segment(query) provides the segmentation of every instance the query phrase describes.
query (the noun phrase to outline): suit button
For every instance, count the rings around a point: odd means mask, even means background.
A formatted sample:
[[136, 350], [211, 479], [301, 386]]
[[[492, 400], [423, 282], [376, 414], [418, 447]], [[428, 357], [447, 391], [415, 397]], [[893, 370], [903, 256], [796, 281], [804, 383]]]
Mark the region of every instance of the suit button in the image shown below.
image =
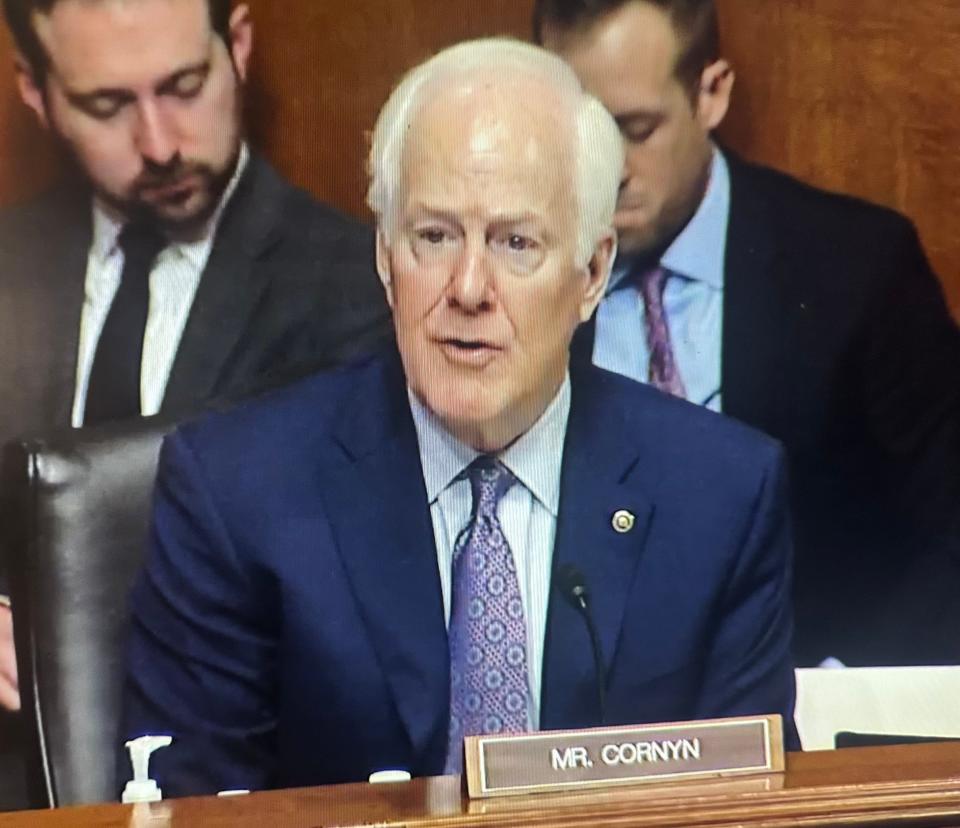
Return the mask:
[[626, 510], [619, 510], [613, 515], [612, 522], [612, 526], [617, 533], [624, 534], [628, 533], [634, 528], [635, 522], [635, 518], [634, 514]]

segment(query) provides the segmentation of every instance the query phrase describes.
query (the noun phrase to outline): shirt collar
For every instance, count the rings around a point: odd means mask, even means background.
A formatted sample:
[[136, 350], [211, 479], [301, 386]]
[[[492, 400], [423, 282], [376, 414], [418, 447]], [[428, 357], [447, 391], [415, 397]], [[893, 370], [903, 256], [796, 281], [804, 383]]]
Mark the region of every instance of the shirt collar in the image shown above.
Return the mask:
[[[202, 237], [189, 243], [173, 243], [166, 248], [188, 259], [195, 267], [200, 268], [205, 266], [212, 242], [224, 210], [236, 189], [249, 161], [250, 153], [245, 141], [241, 146], [235, 170]], [[124, 225], [123, 219], [95, 198], [93, 202], [93, 239], [90, 251], [101, 261], [105, 261], [116, 251], [120, 233]]]
[[[500, 455], [500, 460], [510, 471], [555, 518], [558, 512], [561, 466], [571, 398], [570, 380], [568, 374], [553, 400], [535, 424]], [[411, 412], [417, 433], [420, 455], [429, 504], [433, 504], [444, 490], [446, 490], [480, 453], [459, 441], [446, 430], [435, 415], [408, 389]]]
[[[710, 176], [706, 192], [695, 214], [661, 257], [660, 264], [668, 271], [695, 281], [700, 281], [715, 289], [722, 290], [724, 285], [724, 269], [730, 202], [730, 177], [728, 164], [720, 149], [713, 147]], [[612, 289], [630, 272], [633, 262], [626, 258], [616, 262], [610, 283]]]

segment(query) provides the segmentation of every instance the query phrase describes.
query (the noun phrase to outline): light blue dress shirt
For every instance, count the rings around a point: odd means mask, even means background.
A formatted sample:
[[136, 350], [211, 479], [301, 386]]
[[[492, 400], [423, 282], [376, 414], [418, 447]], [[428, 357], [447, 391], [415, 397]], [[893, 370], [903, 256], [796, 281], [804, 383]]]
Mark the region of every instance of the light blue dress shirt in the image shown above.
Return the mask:
[[[500, 455], [499, 459], [517, 479], [500, 502], [498, 516], [515, 560], [526, 623], [529, 694], [528, 721], [531, 730], [538, 730], [544, 643], [558, 505], [563, 447], [570, 407], [570, 382], [568, 376], [539, 421]], [[413, 393], [409, 391], [410, 405], [417, 434], [421, 461], [434, 531], [445, 617], [449, 625], [454, 545], [460, 533], [469, 524], [472, 508], [472, 493], [468, 479], [457, 479], [479, 453], [454, 438]]]
[[[716, 411], [722, 411], [721, 365], [724, 271], [730, 203], [730, 179], [728, 165], [721, 152], [715, 148], [707, 191], [696, 213], [661, 258], [660, 264], [668, 273], [664, 291], [664, 305], [675, 359], [690, 400]], [[598, 309], [593, 361], [598, 366], [642, 382], [648, 379], [649, 357], [644, 325], [644, 305], [636, 286], [618, 288], [619, 282], [628, 276], [633, 262], [618, 258], [613, 270], [609, 291]]]

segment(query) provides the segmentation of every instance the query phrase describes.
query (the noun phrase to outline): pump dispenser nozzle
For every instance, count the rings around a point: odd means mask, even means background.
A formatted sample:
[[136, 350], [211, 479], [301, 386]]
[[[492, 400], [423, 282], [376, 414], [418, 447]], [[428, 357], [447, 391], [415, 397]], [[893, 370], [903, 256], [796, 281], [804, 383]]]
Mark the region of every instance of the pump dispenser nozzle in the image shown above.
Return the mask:
[[122, 795], [122, 800], [124, 804], [161, 801], [162, 793], [155, 780], [149, 778], [149, 763], [151, 755], [157, 750], [169, 746], [173, 741], [171, 736], [156, 736], [148, 735], [124, 743], [130, 754], [134, 774], [134, 778], [127, 783]]

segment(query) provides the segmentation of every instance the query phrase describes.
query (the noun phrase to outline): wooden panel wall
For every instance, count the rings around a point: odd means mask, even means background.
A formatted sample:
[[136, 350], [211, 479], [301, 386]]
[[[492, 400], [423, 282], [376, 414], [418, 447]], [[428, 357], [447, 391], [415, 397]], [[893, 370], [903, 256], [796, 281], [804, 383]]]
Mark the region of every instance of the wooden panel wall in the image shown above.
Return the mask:
[[945, 0], [719, 0], [724, 45], [739, 71], [734, 107], [723, 133], [728, 142], [747, 156], [781, 168], [820, 186], [855, 194], [899, 209], [917, 222], [927, 250], [946, 287], [955, 314], [960, 320], [960, 2]]
[[0, 205], [7, 204], [34, 193], [45, 186], [55, 177], [58, 168], [55, 155], [48, 137], [36, 126], [17, 96], [13, 72], [12, 51], [9, 35], [4, 24], [0, 22]]
[[[254, 72], [256, 79], [250, 120], [257, 145], [265, 148], [288, 175], [354, 213], [361, 214], [365, 185], [365, 158], [368, 146], [367, 135], [394, 83], [403, 72], [447, 44], [486, 34], [526, 35], [532, 0], [322, 0], [251, 0], [260, 35]], [[290, 13], [290, 6], [302, 9], [298, 15]]]
[[[960, 5], [953, 0], [855, 0], [719, 0], [725, 47], [739, 72], [734, 108], [722, 134], [726, 141], [747, 156], [783, 168], [815, 184], [856, 194], [898, 208], [914, 218], [960, 318], [960, 67]], [[251, 136], [289, 177], [350, 212], [362, 214], [366, 133], [398, 73], [437, 48], [463, 38], [488, 33], [526, 34], [532, 0], [250, 0], [257, 28], [256, 55], [250, 101]], [[9, 65], [10, 48], [4, 32], [0, 37], [0, 205], [34, 192], [55, 174], [52, 148], [16, 101]]]

